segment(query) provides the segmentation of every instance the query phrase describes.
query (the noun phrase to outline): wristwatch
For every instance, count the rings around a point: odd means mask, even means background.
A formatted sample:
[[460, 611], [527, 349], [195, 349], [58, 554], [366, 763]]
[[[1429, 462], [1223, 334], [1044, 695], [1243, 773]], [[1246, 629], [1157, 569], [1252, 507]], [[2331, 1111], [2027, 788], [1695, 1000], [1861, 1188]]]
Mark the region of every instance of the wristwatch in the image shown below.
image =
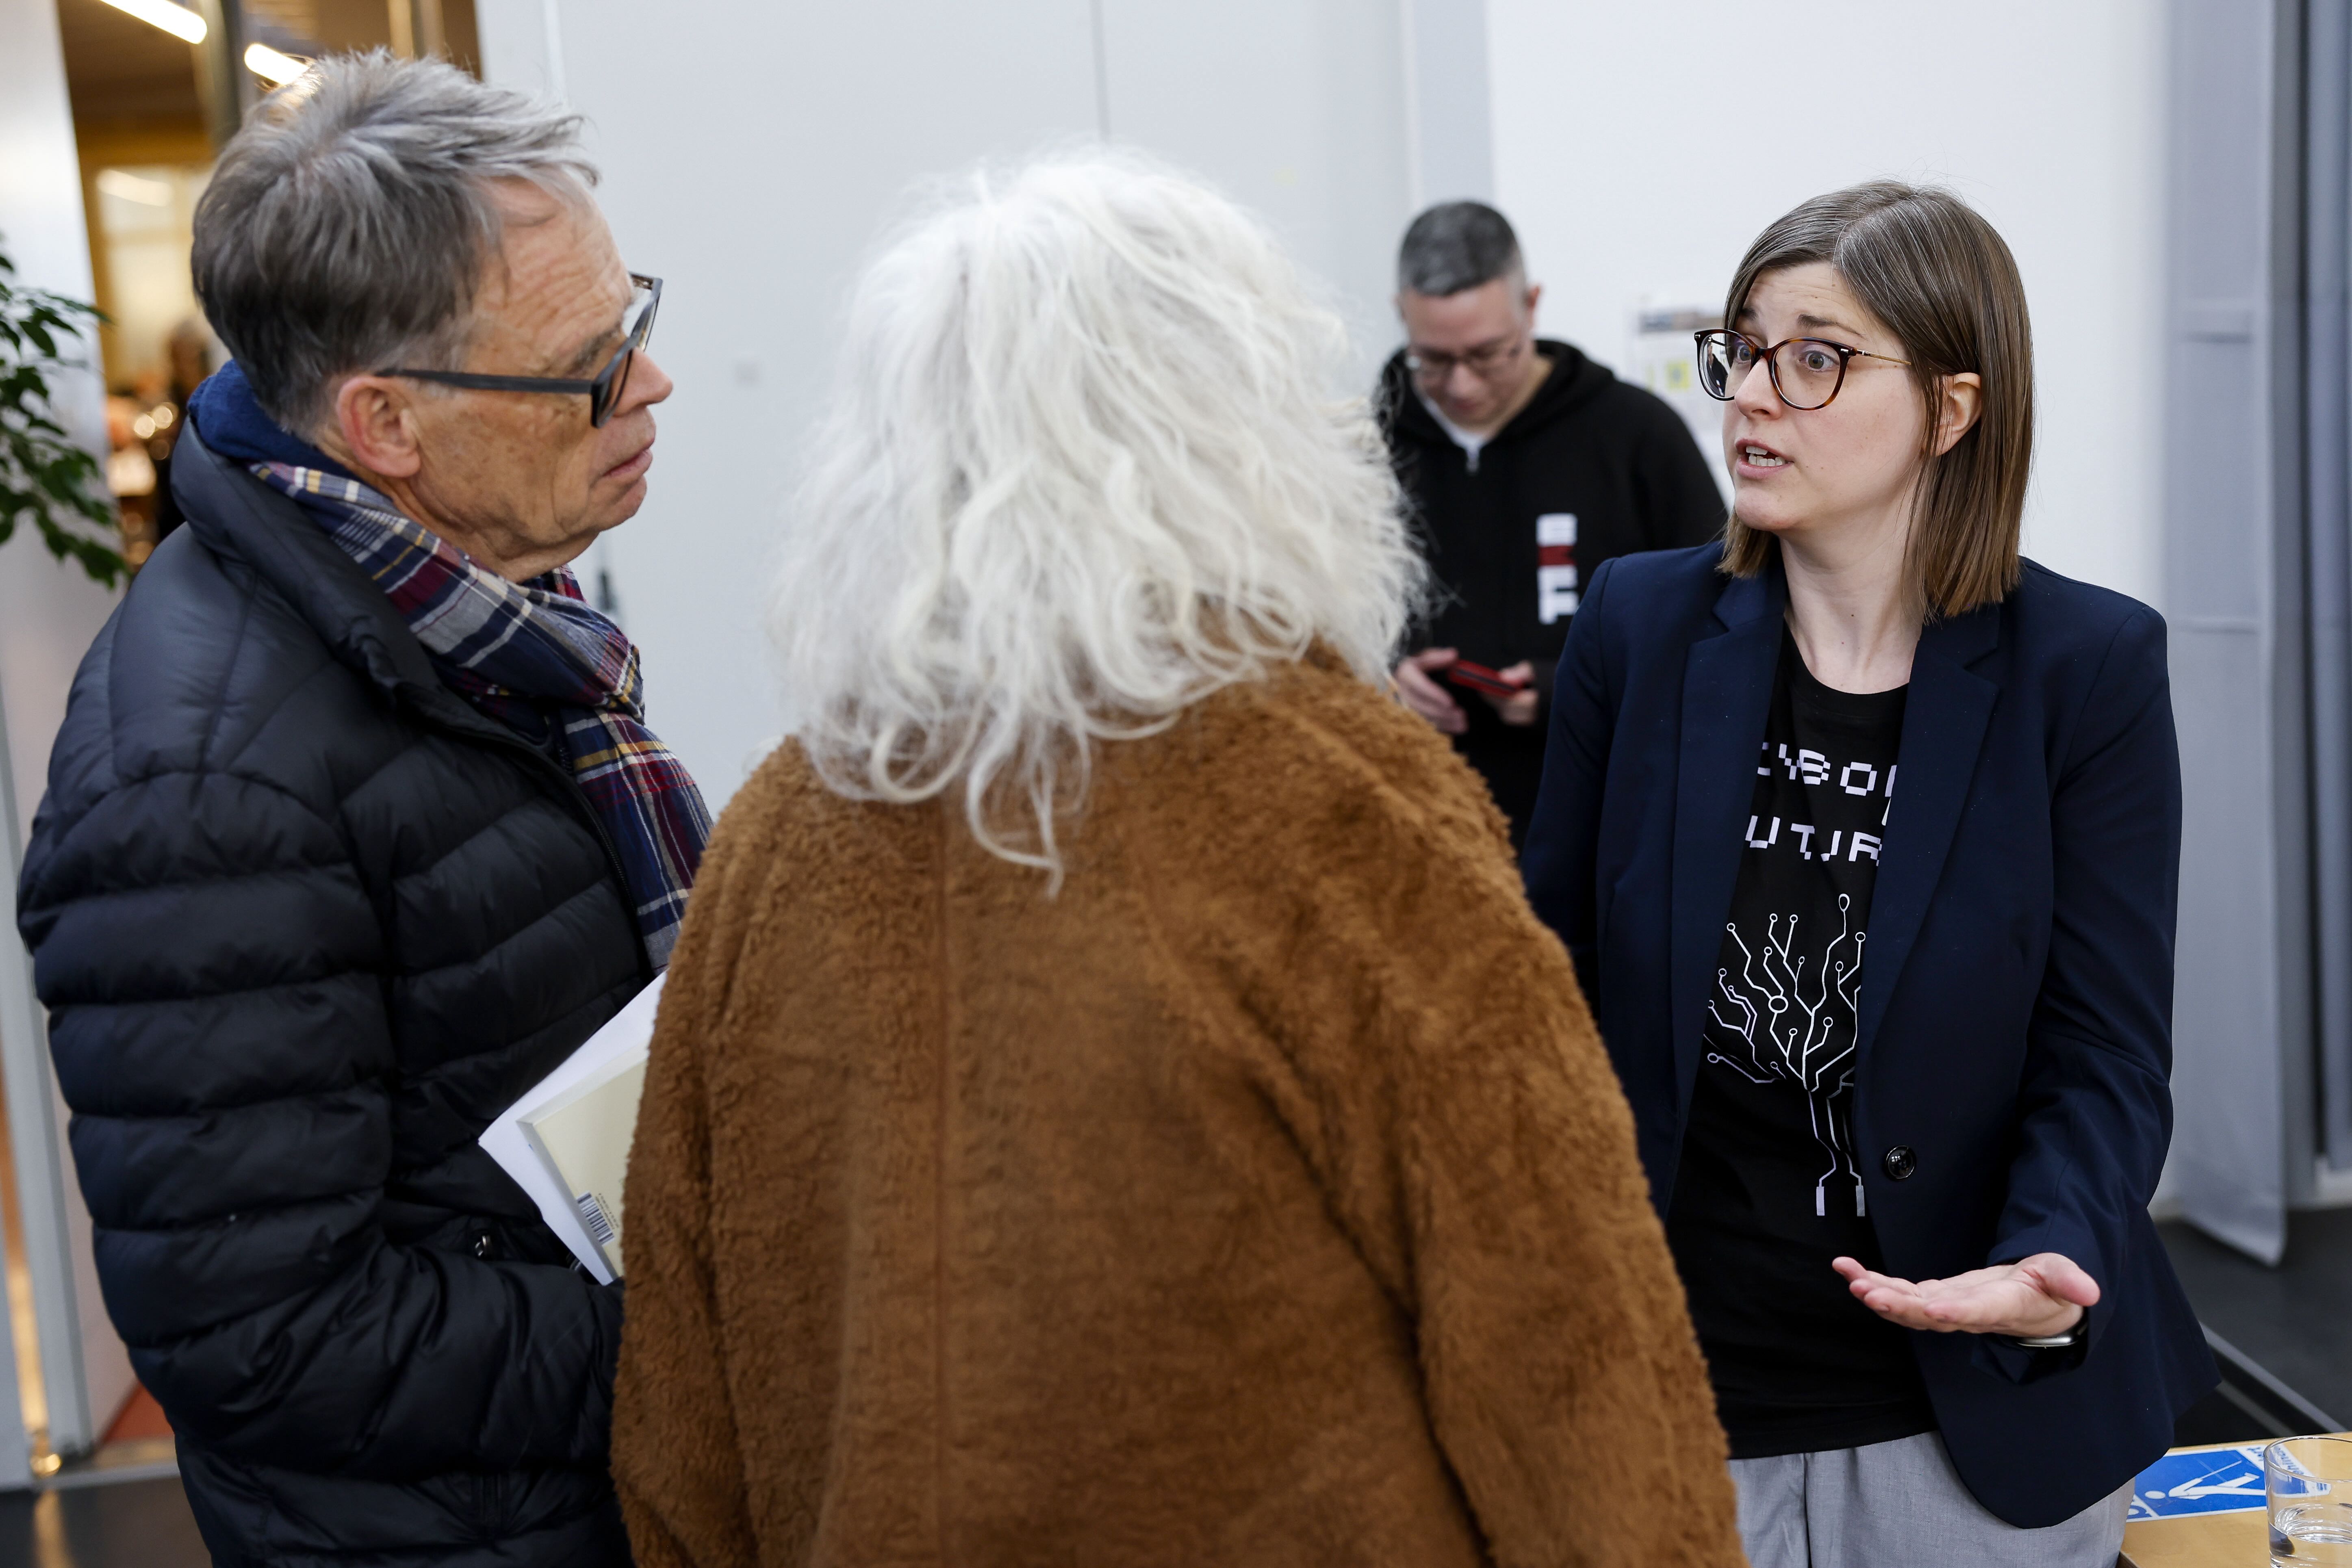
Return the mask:
[[2066, 1332], [2056, 1335], [2025, 1337], [2002, 1335], [1998, 1337], [2017, 1347], [2028, 1350], [2052, 1350], [2071, 1348], [2083, 1343], [2087, 1339], [2087, 1313]]

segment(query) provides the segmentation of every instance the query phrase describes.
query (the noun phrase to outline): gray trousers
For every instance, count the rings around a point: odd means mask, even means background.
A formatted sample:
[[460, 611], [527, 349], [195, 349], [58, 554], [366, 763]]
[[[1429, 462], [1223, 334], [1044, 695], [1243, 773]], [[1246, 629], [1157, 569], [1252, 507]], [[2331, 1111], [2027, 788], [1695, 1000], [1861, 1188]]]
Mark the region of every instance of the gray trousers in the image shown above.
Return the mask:
[[2044, 1529], [2023, 1530], [1999, 1520], [1974, 1499], [1955, 1471], [1939, 1435], [1930, 1432], [1888, 1443], [1732, 1462], [1740, 1531], [1752, 1568], [2116, 1568], [2130, 1500], [2130, 1484], [2072, 1518]]

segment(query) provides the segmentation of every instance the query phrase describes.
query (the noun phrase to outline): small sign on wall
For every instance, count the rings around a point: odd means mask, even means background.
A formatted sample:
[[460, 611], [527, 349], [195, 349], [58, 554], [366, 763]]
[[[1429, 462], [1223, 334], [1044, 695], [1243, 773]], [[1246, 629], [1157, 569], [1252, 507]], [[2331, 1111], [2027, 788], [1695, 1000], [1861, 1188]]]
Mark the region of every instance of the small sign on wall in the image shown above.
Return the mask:
[[1633, 312], [1627, 379], [1661, 397], [1680, 415], [1689, 428], [1728, 506], [1731, 491], [1722, 458], [1722, 424], [1724, 405], [1709, 397], [1697, 382], [1695, 333], [1721, 326], [1720, 310], [1709, 307], [1644, 307]]

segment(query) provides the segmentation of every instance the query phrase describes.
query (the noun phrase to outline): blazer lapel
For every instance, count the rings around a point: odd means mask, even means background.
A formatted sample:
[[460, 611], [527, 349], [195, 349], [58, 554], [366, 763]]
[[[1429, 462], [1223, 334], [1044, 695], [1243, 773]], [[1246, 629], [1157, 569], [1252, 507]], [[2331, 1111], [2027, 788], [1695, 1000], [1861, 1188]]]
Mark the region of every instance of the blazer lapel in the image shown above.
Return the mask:
[[1895, 790], [1871, 906], [1857, 1035], [1857, 1057], [1868, 1056], [1898, 977], [1916, 939], [1957, 831], [1999, 689], [1997, 684], [1967, 668], [1998, 646], [2000, 610], [1995, 604], [1924, 630], [1913, 663], [1898, 755]]
[[1752, 800], [1784, 621], [1785, 583], [1776, 563], [1754, 579], [1732, 579], [1714, 606], [1722, 633], [1692, 645], [1685, 664], [1677, 777], [1672, 897], [1672, 1019], [1678, 1103], [1686, 1109], [1697, 1067], [1704, 1014], [1739, 862], [1743, 820]]

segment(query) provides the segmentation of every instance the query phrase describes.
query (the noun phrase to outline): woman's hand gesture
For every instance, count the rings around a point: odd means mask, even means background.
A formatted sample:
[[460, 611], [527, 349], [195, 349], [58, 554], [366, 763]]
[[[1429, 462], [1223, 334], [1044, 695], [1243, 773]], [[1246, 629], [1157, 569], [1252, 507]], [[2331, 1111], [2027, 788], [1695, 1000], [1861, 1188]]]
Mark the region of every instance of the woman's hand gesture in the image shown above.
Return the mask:
[[1853, 1294], [1883, 1318], [1908, 1328], [1947, 1332], [1966, 1331], [2032, 1338], [2066, 1334], [2100, 1299], [2100, 1287], [2084, 1270], [2063, 1255], [2042, 1252], [2015, 1263], [1969, 1271], [1948, 1279], [1915, 1282], [1869, 1270], [1853, 1258], [1839, 1257], [1831, 1265], [1848, 1281]]

